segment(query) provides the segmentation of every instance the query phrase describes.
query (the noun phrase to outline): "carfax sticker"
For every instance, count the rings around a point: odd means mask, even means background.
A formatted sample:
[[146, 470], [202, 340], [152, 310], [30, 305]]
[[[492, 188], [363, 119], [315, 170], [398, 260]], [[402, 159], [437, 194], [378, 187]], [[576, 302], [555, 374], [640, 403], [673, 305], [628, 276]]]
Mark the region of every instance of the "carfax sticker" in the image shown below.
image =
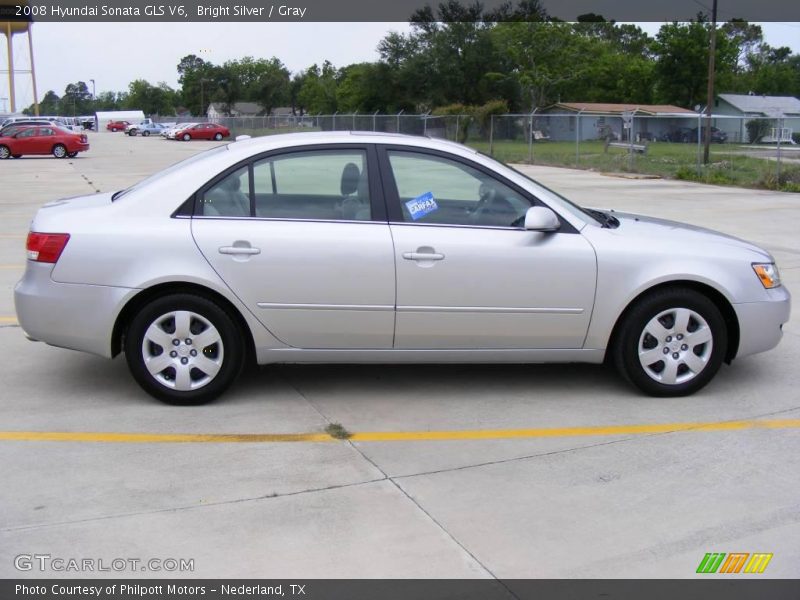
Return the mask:
[[411, 217], [415, 221], [439, 209], [432, 192], [428, 192], [405, 203]]

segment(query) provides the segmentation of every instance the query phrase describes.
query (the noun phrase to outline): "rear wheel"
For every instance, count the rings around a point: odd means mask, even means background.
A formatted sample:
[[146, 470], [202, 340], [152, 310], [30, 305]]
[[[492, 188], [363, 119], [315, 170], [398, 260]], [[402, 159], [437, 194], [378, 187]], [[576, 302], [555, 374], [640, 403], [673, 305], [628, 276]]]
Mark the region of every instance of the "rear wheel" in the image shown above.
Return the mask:
[[8, 159], [11, 155], [11, 153], [8, 147], [4, 145], [0, 145], [0, 159]]
[[57, 158], [64, 158], [68, 155], [66, 147], [62, 144], [56, 144], [52, 150], [52, 154]]
[[725, 321], [716, 305], [705, 295], [690, 289], [674, 288], [657, 291], [639, 300], [626, 314], [616, 337], [614, 360], [624, 377], [643, 391], [654, 396], [680, 396], [692, 394], [706, 385], [714, 376], [721, 366], [727, 346], [728, 339]]
[[125, 340], [125, 354], [130, 371], [139, 385], [150, 394], [161, 401], [174, 404], [201, 404], [215, 399], [231, 385], [242, 369], [244, 353], [243, 336], [233, 317], [215, 303], [203, 297], [187, 294], [174, 294], [155, 299], [142, 308], [131, 322]]
[[191, 139], [191, 138], [190, 134], [187, 133], [183, 135], [182, 138], [185, 141], [190, 141]]

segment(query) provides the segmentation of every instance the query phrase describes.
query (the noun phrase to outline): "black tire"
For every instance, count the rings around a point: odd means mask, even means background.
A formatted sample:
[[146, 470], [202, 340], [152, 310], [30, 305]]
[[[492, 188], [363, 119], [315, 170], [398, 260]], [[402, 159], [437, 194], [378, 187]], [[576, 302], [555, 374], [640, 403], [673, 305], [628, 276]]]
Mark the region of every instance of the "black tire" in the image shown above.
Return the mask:
[[68, 154], [67, 148], [62, 144], [57, 144], [53, 146], [52, 152], [53, 156], [57, 158], [66, 158]]
[[183, 141], [190, 141], [191, 139], [191, 135], [187, 133], [185, 133], [182, 137]]
[[17, 159], [22, 157], [24, 155], [20, 154], [14, 154], [13, 153], [12, 158]]
[[[727, 350], [728, 334], [725, 321], [718, 307], [707, 296], [688, 288], [663, 288], [640, 298], [623, 316], [612, 347], [613, 361], [625, 379], [650, 396], [669, 397], [691, 395], [706, 385], [719, 370]], [[647, 330], [662, 331], [657, 325], [663, 326], [664, 336], [653, 335]], [[677, 322], [682, 314], [687, 326], [682, 328]], [[701, 342], [710, 335], [710, 342]], [[644, 356], [640, 360], [640, 348]], [[651, 359], [651, 364], [644, 366]]]
[[223, 135], [219, 132], [215, 134], [214, 139], [217, 141], [219, 141], [223, 139]]
[[146, 137], [150, 136], [150, 132], [146, 130], [142, 132], [142, 136], [145, 137]]
[[137, 130], [135, 129], [131, 129], [128, 133], [129, 136], [134, 137], [137, 135]]
[[78, 153], [77, 150], [76, 152], [72, 152], [68, 154], [69, 159], [70, 158], [74, 158], [77, 157]]
[[[183, 293], [164, 296], [149, 302], [133, 317], [127, 330], [124, 343], [127, 364], [134, 378], [141, 387], [152, 396], [168, 404], [193, 405], [210, 402], [223, 393], [235, 380], [242, 370], [245, 352], [243, 342], [244, 336], [233, 315], [212, 301], [201, 296]], [[178, 345], [164, 347], [152, 341], [152, 333], [145, 346], [145, 337], [149, 329], [154, 325], [156, 334], [168, 336], [176, 335], [177, 320], [169, 315], [182, 310], [191, 315], [189, 341], [204, 333], [208, 333], [219, 342], [200, 348], [196, 343], [190, 344], [181, 339]], [[218, 371], [211, 377], [201, 370], [208, 361], [218, 364]], [[152, 370], [157, 369], [160, 364], [166, 364], [163, 370], [153, 375], [145, 363], [159, 358], [161, 363], [153, 363]], [[180, 383], [184, 386], [198, 386], [193, 389], [179, 390], [179, 368], [184, 376]], [[172, 352], [175, 356], [165, 356]]]
[[117, 128], [116, 127], [112, 127], [111, 130], [111, 132], [117, 132]]
[[4, 145], [0, 145], [0, 159], [8, 159], [12, 156], [11, 153], [10, 149], [6, 146]]

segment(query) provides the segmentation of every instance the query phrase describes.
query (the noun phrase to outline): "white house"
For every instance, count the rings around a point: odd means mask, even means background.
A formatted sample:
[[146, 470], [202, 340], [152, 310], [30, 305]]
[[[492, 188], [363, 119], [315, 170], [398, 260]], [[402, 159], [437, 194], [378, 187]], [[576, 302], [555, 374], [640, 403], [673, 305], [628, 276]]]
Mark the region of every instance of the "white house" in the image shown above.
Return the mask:
[[770, 129], [776, 129], [762, 141], [769, 142], [778, 142], [777, 130], [782, 129], [781, 142], [790, 142], [792, 133], [800, 132], [800, 99], [789, 96], [771, 96], [736, 94], [719, 94], [715, 101], [713, 112], [714, 116], [728, 116], [741, 118], [724, 118], [714, 119], [714, 126], [727, 133], [730, 141], [749, 142], [746, 127], [746, 122], [753, 119], [768, 119], [770, 123]]
[[106, 131], [106, 125], [112, 121], [127, 121], [131, 123], [138, 123], [144, 120], [146, 118], [142, 110], [129, 110], [127, 111], [99, 111], [95, 113], [96, 130], [102, 132]]

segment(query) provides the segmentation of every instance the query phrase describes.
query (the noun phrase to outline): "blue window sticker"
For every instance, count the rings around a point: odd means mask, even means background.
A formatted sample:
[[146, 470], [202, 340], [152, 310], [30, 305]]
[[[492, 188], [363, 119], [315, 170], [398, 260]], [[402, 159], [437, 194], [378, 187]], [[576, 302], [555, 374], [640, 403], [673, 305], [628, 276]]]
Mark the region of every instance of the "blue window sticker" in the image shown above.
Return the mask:
[[432, 192], [427, 192], [405, 203], [411, 217], [415, 221], [439, 209]]

